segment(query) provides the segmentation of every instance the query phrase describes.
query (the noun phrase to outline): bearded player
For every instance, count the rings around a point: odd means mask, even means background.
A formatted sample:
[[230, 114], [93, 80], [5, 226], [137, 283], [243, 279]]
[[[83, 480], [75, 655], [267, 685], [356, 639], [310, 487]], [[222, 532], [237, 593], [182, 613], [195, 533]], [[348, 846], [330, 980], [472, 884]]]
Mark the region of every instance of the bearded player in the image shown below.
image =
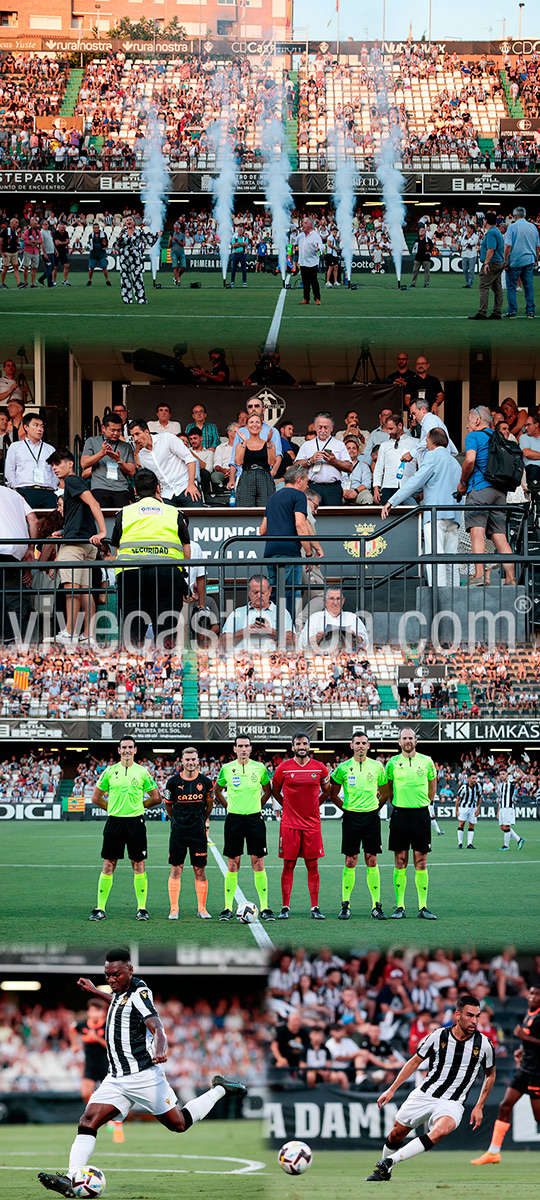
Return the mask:
[[512, 1110], [520, 1098], [525, 1095], [529, 1097], [535, 1121], [540, 1125], [540, 987], [530, 987], [528, 997], [528, 1013], [522, 1024], [514, 1028], [514, 1036], [522, 1041], [522, 1046], [515, 1052], [515, 1057], [518, 1070], [512, 1077], [499, 1108], [489, 1148], [482, 1156], [472, 1161], [472, 1165], [498, 1164], [501, 1160], [501, 1149], [504, 1138], [510, 1126]]
[[283, 860], [281, 883], [283, 905], [278, 919], [288, 919], [290, 915], [290, 903], [295, 867], [299, 857], [303, 857], [306, 865], [308, 886], [311, 904], [310, 916], [314, 919], [325, 919], [319, 908], [320, 878], [317, 859], [324, 857], [320, 811], [320, 805], [328, 796], [330, 788], [329, 772], [327, 767], [310, 756], [310, 740], [305, 734], [294, 735], [292, 743], [293, 757], [278, 764], [274, 773], [272, 787], [274, 797], [282, 809], [279, 843], [279, 855]]

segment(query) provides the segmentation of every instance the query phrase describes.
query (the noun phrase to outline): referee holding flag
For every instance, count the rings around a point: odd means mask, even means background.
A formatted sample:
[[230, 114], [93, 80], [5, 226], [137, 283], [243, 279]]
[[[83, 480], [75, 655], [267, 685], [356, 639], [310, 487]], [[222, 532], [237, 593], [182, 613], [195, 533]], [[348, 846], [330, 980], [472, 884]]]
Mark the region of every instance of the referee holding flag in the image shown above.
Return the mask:
[[393, 805], [390, 821], [389, 849], [394, 851], [395, 859], [394, 882], [397, 906], [391, 916], [394, 920], [406, 917], [404, 902], [409, 852], [412, 848], [419, 909], [417, 917], [432, 920], [437, 918], [427, 909], [428, 878], [427, 856], [431, 848], [431, 825], [429, 809], [436, 792], [436, 769], [432, 759], [416, 751], [417, 738], [414, 730], [407, 728], [402, 730], [399, 740], [401, 753], [391, 758], [386, 767], [389, 800]]
[[147, 876], [145, 866], [147, 854], [147, 840], [144, 811], [161, 803], [159, 792], [147, 769], [135, 763], [137, 748], [133, 738], [127, 735], [120, 740], [119, 749], [120, 760], [116, 765], [107, 767], [98, 780], [92, 798], [92, 803], [105, 810], [108, 816], [104, 831], [102, 848], [103, 868], [98, 885], [97, 907], [90, 913], [90, 920], [99, 921], [106, 917], [105, 909], [118, 860], [123, 859], [126, 848], [133, 867], [135, 892], [137, 903], [136, 920], [149, 920], [149, 915], [146, 908], [147, 894]]

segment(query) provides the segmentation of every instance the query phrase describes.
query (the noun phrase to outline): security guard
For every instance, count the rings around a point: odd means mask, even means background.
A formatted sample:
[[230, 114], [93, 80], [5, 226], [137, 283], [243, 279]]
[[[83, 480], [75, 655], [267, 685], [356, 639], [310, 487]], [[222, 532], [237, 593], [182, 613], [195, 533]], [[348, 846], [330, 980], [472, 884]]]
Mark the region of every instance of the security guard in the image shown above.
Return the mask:
[[[184, 599], [187, 594], [187, 586], [180, 562], [190, 558], [190, 539], [183, 515], [177, 508], [161, 499], [158, 479], [152, 471], [142, 468], [134, 474], [133, 481], [138, 499], [135, 503], [120, 510], [116, 517], [110, 541], [119, 550], [115, 562], [119, 612], [122, 616], [124, 641], [142, 643], [149, 625], [153, 628], [155, 638], [167, 632], [173, 637], [176, 633]], [[160, 619], [165, 613], [170, 619], [167, 630], [160, 628]]]

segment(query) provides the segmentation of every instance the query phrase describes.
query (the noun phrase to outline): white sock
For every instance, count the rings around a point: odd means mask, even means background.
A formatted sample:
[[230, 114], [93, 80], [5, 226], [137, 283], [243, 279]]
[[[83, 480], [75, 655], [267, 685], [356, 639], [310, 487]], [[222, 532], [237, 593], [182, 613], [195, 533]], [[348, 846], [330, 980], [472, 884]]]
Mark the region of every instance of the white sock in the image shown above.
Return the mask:
[[463, 844], [463, 832], [462, 830], [458, 830], [458, 835], [457, 833], [458, 839], [458, 845], [460, 848]]
[[473, 844], [474, 835], [474, 831], [469, 830], [467, 836], [467, 845], [470, 846]]
[[492, 1154], [500, 1154], [501, 1152], [501, 1147], [496, 1145], [492, 1142], [489, 1147], [489, 1151], [488, 1152]]
[[426, 1149], [420, 1137], [417, 1137], [403, 1145], [401, 1149], [391, 1155], [394, 1165], [399, 1162], [415, 1156], [425, 1151]]
[[437, 834], [440, 834], [441, 830], [439, 825], [436, 819], [432, 817], [432, 822], [431, 822], [434, 827]]
[[203, 1119], [207, 1116], [220, 1099], [227, 1093], [225, 1089], [222, 1085], [218, 1085], [182, 1106], [189, 1113], [194, 1123]]
[[507, 849], [510, 845], [511, 831], [506, 831], [504, 834], [504, 845]]
[[392, 1156], [393, 1152], [389, 1145], [385, 1143], [382, 1153], [382, 1157], [383, 1161], [384, 1159]]
[[87, 1164], [95, 1148], [96, 1142], [96, 1133], [89, 1132], [84, 1134], [78, 1133], [71, 1147], [68, 1171], [68, 1175], [71, 1179], [75, 1173], [83, 1169]]
[[509, 834], [510, 838], [516, 841], [517, 842], [520, 840], [514, 829], [510, 829]]

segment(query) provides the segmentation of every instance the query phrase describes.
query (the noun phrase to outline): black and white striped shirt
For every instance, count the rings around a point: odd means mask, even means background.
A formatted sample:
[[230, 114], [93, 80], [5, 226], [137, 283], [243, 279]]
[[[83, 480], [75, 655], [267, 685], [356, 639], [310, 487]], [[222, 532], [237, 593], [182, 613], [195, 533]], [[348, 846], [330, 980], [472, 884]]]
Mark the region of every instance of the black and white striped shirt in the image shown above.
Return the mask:
[[477, 1031], [464, 1042], [456, 1039], [450, 1028], [442, 1028], [429, 1035], [419, 1043], [416, 1052], [421, 1058], [428, 1060], [428, 1071], [425, 1079], [419, 1089], [431, 1097], [450, 1099], [464, 1105], [468, 1094], [481, 1068], [487, 1072], [494, 1066], [494, 1050], [492, 1044], [486, 1036]]
[[496, 786], [496, 796], [502, 807], [510, 808], [514, 807], [514, 798], [516, 790], [516, 782], [512, 776], [505, 781], [499, 781]]
[[133, 976], [128, 991], [114, 997], [108, 1011], [105, 1033], [110, 1074], [115, 1077], [133, 1075], [152, 1067], [151, 1047], [153, 1035], [144, 1023], [148, 1018], [157, 1014], [153, 1004], [153, 994], [142, 979]]
[[477, 782], [473, 785], [465, 781], [460, 787], [458, 791], [458, 797], [461, 807], [469, 808], [477, 805], [482, 800], [482, 791], [480, 786]]

